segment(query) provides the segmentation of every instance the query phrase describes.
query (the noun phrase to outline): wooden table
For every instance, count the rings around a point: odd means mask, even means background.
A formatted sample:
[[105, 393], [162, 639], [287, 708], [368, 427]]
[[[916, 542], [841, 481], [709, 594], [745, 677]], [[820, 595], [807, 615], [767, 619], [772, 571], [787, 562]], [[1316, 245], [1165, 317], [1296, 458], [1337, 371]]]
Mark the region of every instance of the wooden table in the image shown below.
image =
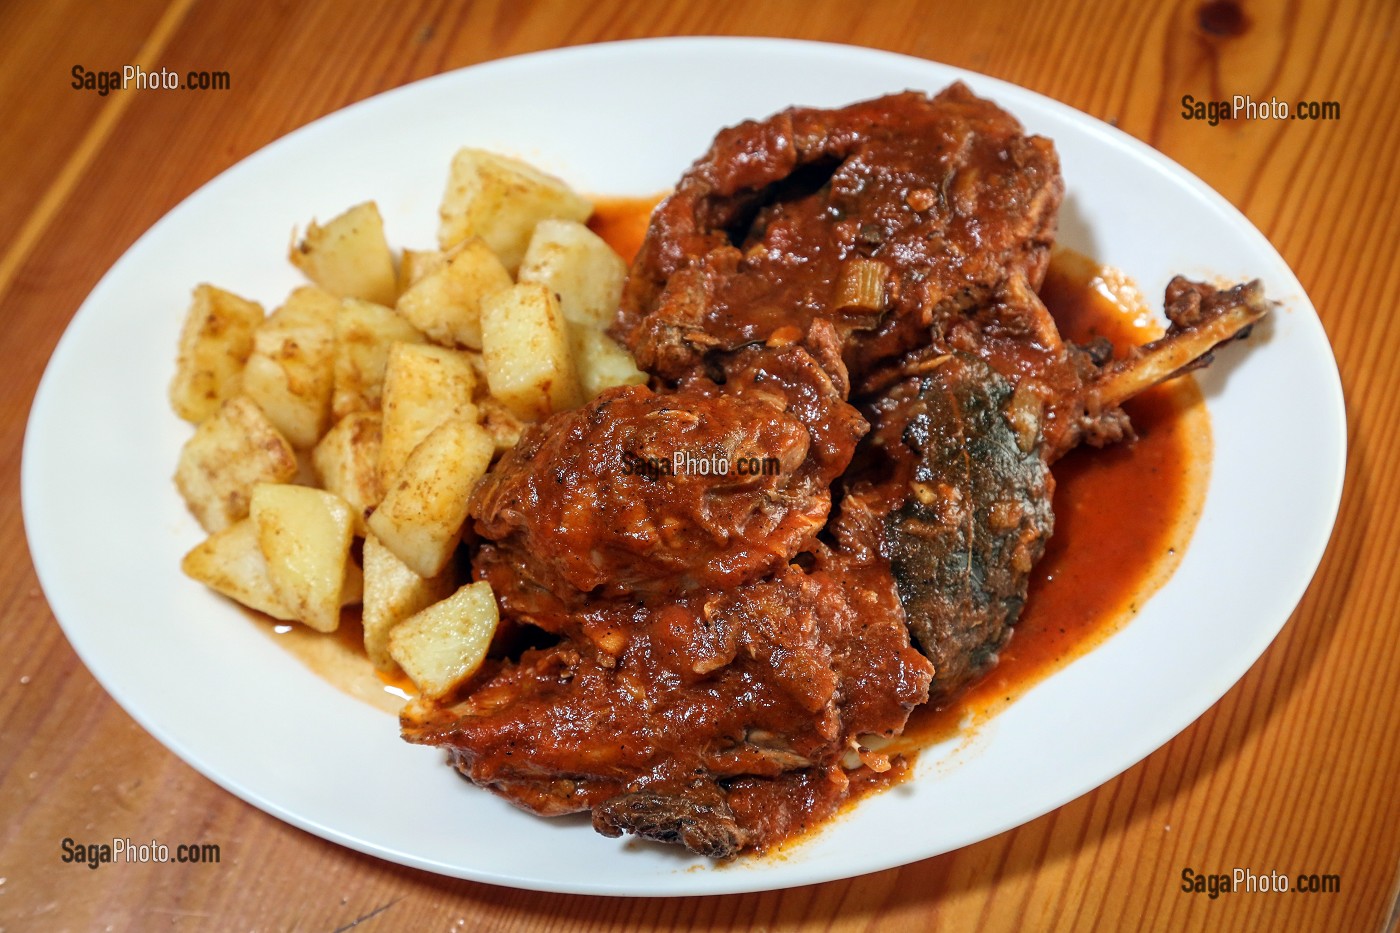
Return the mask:
[[[1399, 329], [1394, 308], [1400, 289], [1400, 6], [1392, 0], [1145, 4], [1114, 0], [1055, 3], [784, 2], [485, 2], [460, 7], [432, 0], [353, 12], [336, 2], [218, 4], [188, 0], [132, 0], [105, 12], [77, 0], [13, 0], [0, 8], [0, 387], [0, 463], [7, 489], [0, 506], [0, 927], [7, 929], [320, 929], [867, 928], [1048, 928], [1375, 929], [1396, 923], [1400, 874], [1400, 566]], [[207, 179], [286, 132], [359, 99], [446, 70], [518, 53], [601, 40], [695, 33], [780, 36], [849, 42], [922, 56], [1014, 81], [1113, 123], [1185, 165], [1231, 200], [1270, 237], [1308, 289], [1332, 338], [1348, 396], [1350, 456], [1340, 520], [1319, 573], [1283, 634], [1226, 697], [1174, 740], [1113, 781], [1036, 821], [959, 851], [892, 871], [805, 889], [724, 898], [636, 900], [539, 895], [438, 877], [357, 854], [290, 827], [230, 796], [168, 753], [112, 702], [75, 657], [39, 592], [24, 541], [17, 493], [22, 433], [31, 397], [54, 343], [90, 287], [146, 228]], [[224, 856], [218, 867], [122, 866], [91, 872], [60, 863], [59, 839], [71, 834], [217, 840]], [[1340, 893], [1205, 897], [1180, 892], [1181, 869], [1237, 866], [1339, 874]], [[1214, 100], [1234, 93], [1341, 102], [1339, 121], [1209, 125], [1180, 118], [1182, 94]], [[229, 71], [231, 91], [186, 94], [82, 93], [69, 87], [73, 64], [95, 69], [124, 65]]]

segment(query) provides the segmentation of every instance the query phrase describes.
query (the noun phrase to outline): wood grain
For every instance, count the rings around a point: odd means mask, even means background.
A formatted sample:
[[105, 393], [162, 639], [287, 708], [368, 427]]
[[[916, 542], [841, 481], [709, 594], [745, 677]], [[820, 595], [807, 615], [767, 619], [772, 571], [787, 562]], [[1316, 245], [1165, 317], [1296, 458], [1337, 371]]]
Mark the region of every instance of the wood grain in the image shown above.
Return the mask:
[[75, 0], [52, 2], [28, 0], [0, 6], [0, 47], [7, 51], [0, 59], [0, 125], [5, 126], [10, 144], [0, 148], [0, 171], [7, 182], [0, 190], [0, 256], [7, 256], [18, 232], [38, 213], [39, 202], [49, 193], [58, 175], [84, 151], [79, 141], [89, 136], [100, 137], [102, 129], [123, 106], [121, 99], [80, 92], [71, 88], [71, 69], [75, 64], [94, 71], [148, 58], [154, 50], [147, 38], [169, 31], [158, 28], [166, 4], [142, 3], [104, 30], [76, 34], [67, 27], [82, 16], [83, 5]]
[[[7, 929], [170, 928], [329, 929], [935, 929], [1376, 929], [1395, 924], [1400, 880], [1400, 644], [1396, 607], [1400, 592], [1400, 354], [1393, 295], [1400, 291], [1400, 172], [1398, 6], [1391, 0], [1241, 4], [1240, 31], [1202, 28], [1202, 4], [1069, 0], [1062, 3], [764, 2], [408, 2], [389, 9], [331, 2], [225, 4], [139, 0], [100, 14], [87, 4], [24, 2], [0, 6], [0, 174], [0, 399], [0, 556], [0, 927]], [[236, 800], [175, 759], [116, 707], [76, 659], [49, 612], [29, 563], [18, 506], [19, 450], [29, 402], [48, 356], [72, 313], [99, 277], [152, 222], [223, 168], [321, 114], [420, 77], [506, 55], [591, 41], [697, 33], [769, 35], [848, 42], [919, 55], [1012, 80], [1114, 123], [1190, 168], [1234, 203], [1275, 242], [1314, 300], [1333, 342], [1347, 394], [1350, 452], [1342, 514], [1318, 575], [1285, 631], [1241, 682], [1180, 736], [1116, 779], [1038, 820], [955, 853], [850, 881], [742, 897], [632, 900], [539, 895], [437, 877], [350, 852], [292, 828]], [[218, 841], [224, 860], [214, 867], [122, 866], [92, 872], [58, 862], [63, 835]], [[69, 89], [71, 64], [102, 67], [138, 62], [231, 72], [230, 92], [98, 97]], [[1341, 893], [1191, 897], [1178, 891], [1182, 867], [1223, 871], [1235, 865], [1340, 874]], [[1204, 125], [1178, 116], [1184, 94], [1340, 101], [1340, 121]]]

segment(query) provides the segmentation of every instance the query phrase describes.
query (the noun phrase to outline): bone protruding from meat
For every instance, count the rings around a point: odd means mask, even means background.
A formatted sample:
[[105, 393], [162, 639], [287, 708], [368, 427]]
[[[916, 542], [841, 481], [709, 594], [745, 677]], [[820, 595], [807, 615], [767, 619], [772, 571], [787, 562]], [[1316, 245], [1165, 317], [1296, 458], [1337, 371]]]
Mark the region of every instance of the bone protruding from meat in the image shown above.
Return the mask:
[[1227, 289], [1220, 289], [1177, 276], [1168, 286], [1166, 311], [1171, 327], [1164, 337], [1140, 347], [1125, 359], [1111, 364], [1086, 386], [1086, 395], [1093, 407], [1102, 410], [1114, 408], [1152, 386], [1208, 364], [1215, 348], [1231, 340], [1247, 336], [1251, 327], [1269, 312], [1271, 304], [1264, 298], [1262, 284], [1256, 280]]

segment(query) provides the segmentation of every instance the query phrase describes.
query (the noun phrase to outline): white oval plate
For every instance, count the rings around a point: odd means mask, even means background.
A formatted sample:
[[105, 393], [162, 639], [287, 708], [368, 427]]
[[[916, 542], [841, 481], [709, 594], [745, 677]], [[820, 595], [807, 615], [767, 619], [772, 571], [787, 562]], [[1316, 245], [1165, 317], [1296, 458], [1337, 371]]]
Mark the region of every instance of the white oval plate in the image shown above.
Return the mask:
[[[1162, 745], [1214, 703], [1257, 659], [1293, 611], [1321, 557], [1339, 502], [1346, 432], [1339, 380], [1323, 329], [1301, 286], [1269, 242], [1218, 194], [1149, 147], [1075, 110], [1013, 85], [931, 62], [863, 49], [773, 40], [678, 39], [618, 43], [528, 55], [438, 76], [362, 102], [290, 134], [208, 183], [149, 230], [106, 275], [80, 309], [52, 357], [33, 406], [24, 448], [22, 503], [33, 559], [50, 604], [78, 654], [113, 697], [168, 748], [229, 791], [281, 819], [354, 849], [439, 873], [541, 890], [632, 895], [691, 895], [779, 888], [855, 875], [943, 853], [1021, 824], [1101, 784]], [[436, 751], [400, 742], [394, 719], [328, 685], [252, 627], [242, 613], [179, 573], [180, 556], [203, 537], [169, 481], [188, 428], [172, 414], [164, 395], [191, 287], [208, 280], [274, 307], [299, 278], [283, 259], [290, 228], [374, 197], [395, 245], [433, 245], [437, 205], [451, 155], [464, 144], [526, 156], [587, 192], [643, 195], [668, 188], [722, 126], [794, 105], [836, 105], [908, 88], [935, 90], [960, 78], [1057, 143], [1068, 188], [1061, 242], [1127, 271], [1155, 299], [1175, 272], [1237, 280], [1258, 277], [1283, 308], [1255, 337], [1201, 377], [1214, 425], [1215, 461], [1205, 512], [1180, 569], [1125, 631], [1029, 692], [980, 734], [977, 753], [951, 768], [937, 749], [925, 755], [914, 781], [868, 800], [783, 858], [717, 866], [668, 848], [604, 839], [580, 819], [536, 819], [456, 777]]]

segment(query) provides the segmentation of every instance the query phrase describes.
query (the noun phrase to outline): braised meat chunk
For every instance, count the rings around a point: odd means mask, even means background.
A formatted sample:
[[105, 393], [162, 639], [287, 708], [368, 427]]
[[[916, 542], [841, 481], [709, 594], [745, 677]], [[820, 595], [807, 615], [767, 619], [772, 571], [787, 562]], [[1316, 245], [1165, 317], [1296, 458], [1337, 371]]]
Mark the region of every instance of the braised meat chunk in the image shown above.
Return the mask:
[[[512, 555], [527, 581], [559, 594], [666, 595], [707, 587], [737, 585], [769, 573], [801, 552], [825, 524], [829, 507], [829, 486], [809, 458], [810, 436], [803, 424], [763, 398], [684, 392], [657, 394], [643, 387], [631, 386], [610, 390], [591, 403], [542, 426], [532, 426], [475, 491], [472, 510], [478, 532]], [[768, 461], [770, 469], [745, 469]]]
[[[836, 371], [834, 377], [801, 345], [750, 348], [730, 358], [718, 378], [696, 377], [680, 390], [657, 393], [637, 385], [607, 391], [587, 405], [530, 428], [479, 485], [470, 504], [479, 534], [489, 542], [478, 554], [477, 573], [489, 582], [510, 614], [553, 632], [567, 629], [571, 612], [590, 599], [628, 597], [649, 601], [694, 591], [738, 586], [774, 572], [811, 547], [829, 517], [831, 483], [844, 471], [868, 425], [845, 399], [845, 375], [838, 356], [826, 362]], [[819, 326], [813, 342], [820, 347], [823, 331]]]
[[1014, 117], [957, 83], [932, 98], [912, 91], [833, 110], [799, 108], [724, 130], [657, 211], [628, 281], [616, 332], [648, 370], [670, 381], [693, 369], [707, 353], [729, 350], [782, 333], [803, 334], [818, 317], [831, 321], [842, 336], [847, 363], [857, 377], [873, 364], [925, 343], [931, 328], [984, 302], [1004, 279], [1019, 274], [1038, 287], [1047, 265], [1063, 189], [1053, 145], [1045, 138], [1026, 135]]
[[996, 663], [1025, 602], [1031, 572], [1054, 529], [1052, 463], [1080, 442], [1100, 446], [1132, 437], [1132, 427], [1120, 404], [1151, 386], [1207, 363], [1216, 346], [1243, 336], [1269, 309], [1257, 282], [1224, 290], [1178, 278], [1167, 287], [1167, 316], [1173, 324], [1165, 336], [1114, 361], [1100, 348], [1081, 348], [1062, 341], [1041, 301], [1015, 279], [993, 301], [924, 347], [870, 377], [861, 408], [873, 427], [838, 486], [843, 492], [833, 528], [843, 548], [865, 561], [886, 562], [896, 581], [911, 633], [937, 670], [929, 695], [936, 704], [951, 699]]
[[631, 601], [599, 601], [579, 613], [580, 635], [506, 664], [457, 706], [443, 709], [421, 704], [405, 712], [405, 736], [411, 741], [445, 746], [459, 771], [542, 816], [593, 809], [595, 825], [610, 836], [626, 830], [664, 841], [679, 841], [711, 857], [730, 857], [743, 848], [774, 843], [794, 827], [770, 815], [736, 815], [728, 801], [732, 782], [745, 778], [746, 800], [758, 792], [753, 785], [791, 780], [810, 781], [819, 792], [817, 813], [793, 811], [793, 821], [829, 814], [842, 801], [848, 780], [842, 757], [861, 734], [892, 735], [901, 730], [910, 710], [926, 698], [931, 666], [909, 643], [898, 599], [886, 576], [870, 578], [834, 557], [809, 574], [791, 565], [753, 586], [678, 597], [649, 609]]
[[1054, 528], [1052, 464], [1071, 447], [1133, 438], [1121, 403], [1144, 388], [1208, 362], [1212, 349], [1243, 334], [1269, 310], [1258, 283], [1223, 289], [1176, 279], [1167, 291], [1168, 335], [1115, 360], [1111, 347], [1067, 343], [1038, 295], [1049, 259], [1063, 186], [1051, 141], [1026, 134], [1014, 118], [958, 83], [932, 97], [910, 92], [830, 110], [800, 108], [724, 130], [657, 211], [629, 274], [613, 331], [651, 376], [650, 387], [621, 387], [527, 429], [473, 493], [473, 574], [491, 583], [504, 620], [535, 635], [526, 651], [490, 660], [456, 701], [410, 703], [401, 720], [408, 741], [444, 747], [461, 774], [541, 816], [590, 810], [597, 831], [673, 842], [715, 859], [769, 846], [834, 812], [857, 789], [908, 766], [872, 750], [865, 737], [898, 735], [915, 705], [946, 702], [996, 663], [1026, 600], [1030, 574]]
[[1025, 601], [1030, 572], [1053, 530], [1053, 480], [1041, 452], [1040, 401], [1025, 393], [1017, 394], [1008, 382], [980, 360], [960, 354], [943, 356], [925, 375], [908, 378], [882, 394], [869, 408], [874, 426], [868, 456], [851, 472], [835, 530], [845, 549], [869, 562], [886, 562], [895, 580], [913, 637], [934, 663], [936, 674], [930, 693], [937, 701], [949, 698], [993, 665]]

